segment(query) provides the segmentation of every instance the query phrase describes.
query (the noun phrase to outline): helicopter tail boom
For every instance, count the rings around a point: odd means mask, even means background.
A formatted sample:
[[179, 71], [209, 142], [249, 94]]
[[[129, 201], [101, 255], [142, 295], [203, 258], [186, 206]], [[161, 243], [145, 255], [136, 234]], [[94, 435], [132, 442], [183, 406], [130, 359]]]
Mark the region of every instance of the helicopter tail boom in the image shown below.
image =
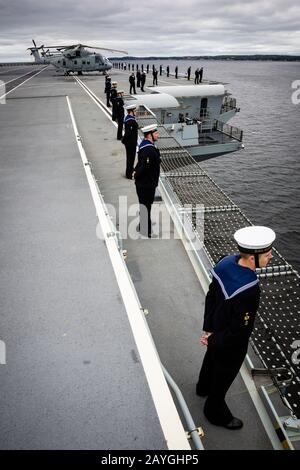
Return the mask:
[[40, 56], [39, 50], [42, 49], [43, 49], [44, 46], [37, 47], [34, 39], [32, 39], [32, 40], [34, 47], [28, 48], [31, 52], [31, 56], [32, 54], [34, 58], [36, 63], [45, 63], [45, 59]]

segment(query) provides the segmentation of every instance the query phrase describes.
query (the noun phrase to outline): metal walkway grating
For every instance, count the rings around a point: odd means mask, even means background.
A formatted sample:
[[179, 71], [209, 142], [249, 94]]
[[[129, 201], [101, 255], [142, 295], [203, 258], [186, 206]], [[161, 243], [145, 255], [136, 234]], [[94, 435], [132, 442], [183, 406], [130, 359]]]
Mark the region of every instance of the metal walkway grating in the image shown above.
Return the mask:
[[168, 175], [168, 178], [174, 190], [179, 196], [180, 202], [183, 204], [190, 204], [191, 196], [193, 200], [193, 204], [203, 205], [205, 209], [223, 208], [236, 207], [228, 197], [220, 189], [209, 176], [205, 174], [195, 175], [184, 175], [172, 176]]

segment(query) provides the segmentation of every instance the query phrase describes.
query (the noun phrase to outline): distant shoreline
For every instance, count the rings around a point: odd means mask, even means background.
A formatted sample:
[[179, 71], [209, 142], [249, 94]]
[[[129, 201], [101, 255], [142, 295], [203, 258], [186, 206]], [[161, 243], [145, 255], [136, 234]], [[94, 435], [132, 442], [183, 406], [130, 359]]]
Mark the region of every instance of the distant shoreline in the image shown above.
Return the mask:
[[[145, 60], [161, 60], [165, 61], [169, 60], [176, 61], [174, 60], [183, 61], [193, 61], [210, 60], [215, 61], [219, 60], [230, 61], [263, 61], [286, 62], [300, 62], [300, 55], [280, 55], [276, 54], [272, 55], [262, 54], [254, 54], [252, 55], [231, 55], [201, 56], [140, 56], [142, 57], [134, 56], [110, 57], [109, 60], [114, 62], [119, 61], [126, 62], [138, 60], [138, 61]], [[35, 62], [19, 61], [14, 62], [0, 62], [0, 66], [19, 65], [39, 65]]]
[[300, 61], [300, 55], [291, 56], [289, 55], [260, 55], [256, 54], [254, 55], [228, 55], [206, 56], [147, 56], [139, 57], [133, 56], [115, 57], [111, 57], [110, 60], [116, 61], [120, 60], [124, 61], [137, 60], [189, 60], [193, 61], [200, 60], [235, 60], [246, 61], [244, 60], [253, 61], [280, 61], [295, 62]]

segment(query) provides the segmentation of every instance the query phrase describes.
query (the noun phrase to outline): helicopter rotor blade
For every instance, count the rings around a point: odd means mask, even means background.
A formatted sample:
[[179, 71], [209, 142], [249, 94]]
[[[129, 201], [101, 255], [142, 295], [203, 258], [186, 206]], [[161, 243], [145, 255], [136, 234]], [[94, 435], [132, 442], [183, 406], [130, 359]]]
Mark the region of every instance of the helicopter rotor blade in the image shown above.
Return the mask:
[[126, 54], [128, 54], [128, 52], [127, 51], [111, 49], [109, 48], [104, 48], [95, 46], [91, 46], [79, 43], [79, 44], [68, 45], [52, 46], [46, 46], [44, 47], [51, 48], [55, 48], [59, 50], [78, 49], [82, 48], [86, 48], [102, 50], [113, 52], [118, 52]]
[[103, 50], [113, 52], [118, 52], [126, 54], [128, 54], [128, 52], [127, 51], [111, 49], [109, 48], [97, 47], [95, 46], [81, 45], [83, 47], [87, 47], [87, 48]]
[[34, 47], [30, 47], [26, 49], [28, 50], [32, 50], [31, 51], [35, 49], [36, 50], [43, 49], [44, 46], [43, 45], [38, 47], [36, 44], [36, 43], [33, 38], [32, 41], [34, 45]]
[[119, 50], [112, 49], [98, 48], [99, 49], [100, 49], [112, 52], [118, 52], [128, 55], [128, 52], [127, 51]]
[[67, 45], [51, 46], [43, 46], [48, 48], [50, 49], [52, 48], [60, 50], [66, 49], [70, 49], [74, 48], [79, 45], [77, 44], [73, 45]]

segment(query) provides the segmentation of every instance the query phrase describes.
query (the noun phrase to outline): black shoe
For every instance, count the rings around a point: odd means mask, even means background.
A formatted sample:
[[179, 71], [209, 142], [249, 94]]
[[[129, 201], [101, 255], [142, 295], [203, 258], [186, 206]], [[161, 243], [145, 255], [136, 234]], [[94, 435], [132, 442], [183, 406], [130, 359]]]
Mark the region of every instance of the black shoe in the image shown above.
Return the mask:
[[237, 430], [242, 428], [243, 426], [243, 422], [239, 418], [233, 417], [231, 421], [227, 424], [222, 427], [226, 427], [224, 428], [231, 430]]

